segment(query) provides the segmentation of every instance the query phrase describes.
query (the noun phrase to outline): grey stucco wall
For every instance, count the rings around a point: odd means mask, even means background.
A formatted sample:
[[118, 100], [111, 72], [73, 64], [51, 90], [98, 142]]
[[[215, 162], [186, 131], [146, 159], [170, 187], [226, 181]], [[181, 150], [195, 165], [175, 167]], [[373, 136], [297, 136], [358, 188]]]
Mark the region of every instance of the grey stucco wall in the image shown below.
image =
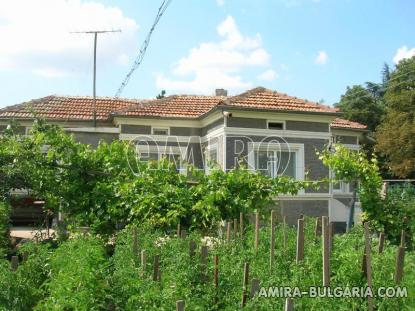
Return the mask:
[[275, 208], [279, 214], [287, 217], [287, 223], [291, 225], [296, 225], [298, 219], [301, 214], [308, 216], [315, 217], [328, 216], [329, 203], [328, 200], [278, 200]]
[[151, 133], [151, 126], [141, 125], [128, 125], [125, 124], [121, 125], [121, 133], [126, 134], [139, 134], [150, 135]]
[[[325, 139], [301, 138], [283, 138], [275, 136], [269, 137], [268, 138], [260, 136], [228, 136], [226, 139], [226, 169], [228, 170], [236, 167], [239, 161], [243, 160], [247, 161], [248, 149], [248, 142], [262, 142], [277, 141], [283, 145], [287, 143], [293, 143], [304, 144], [304, 164], [305, 172], [308, 172], [307, 179], [316, 180], [329, 176], [329, 169], [325, 166], [323, 164], [316, 154], [316, 150], [322, 150], [327, 142]], [[329, 189], [328, 184], [321, 184], [319, 189], [306, 189], [306, 193], [327, 193]]]
[[358, 144], [358, 137], [356, 136], [351, 136], [337, 135], [336, 137], [336, 141], [340, 143], [347, 144]]
[[287, 120], [286, 123], [286, 129], [289, 130], [303, 131], [320, 132], [329, 132], [329, 123], [301, 121], [295, 121]]
[[170, 135], [175, 136], [201, 136], [202, 130], [201, 128], [183, 127], [170, 127]]
[[210, 132], [218, 128], [219, 128], [224, 125], [224, 119], [222, 118], [219, 119], [209, 124], [201, 129], [201, 135], [204, 136]]
[[267, 128], [267, 124], [266, 119], [248, 118], [234, 117], [232, 117], [227, 120], [227, 126], [230, 127], [251, 128], [265, 129]]
[[76, 140], [81, 143], [91, 145], [95, 149], [98, 145], [100, 141], [104, 141], [108, 143], [110, 143], [115, 140], [119, 140], [119, 136], [118, 134], [106, 133], [98, 133], [80, 132], [77, 132], [73, 133]]

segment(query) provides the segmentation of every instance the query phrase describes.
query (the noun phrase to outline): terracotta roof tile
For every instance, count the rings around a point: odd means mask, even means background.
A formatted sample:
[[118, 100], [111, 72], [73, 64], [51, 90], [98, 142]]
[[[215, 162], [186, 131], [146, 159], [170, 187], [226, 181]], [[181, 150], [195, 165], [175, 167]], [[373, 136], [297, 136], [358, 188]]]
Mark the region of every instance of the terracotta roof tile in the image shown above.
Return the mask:
[[229, 98], [224, 105], [229, 106], [269, 110], [286, 111], [312, 112], [321, 113], [339, 113], [339, 109], [335, 108], [320, 104], [284, 94], [261, 87], [259, 87], [233, 97]]
[[[55, 96], [53, 95], [20, 104], [0, 109], [0, 118], [32, 119], [35, 115], [47, 119], [72, 120], [93, 120], [93, 97]], [[97, 120], [105, 120], [109, 119], [111, 112], [122, 109], [126, 107], [139, 104], [139, 100], [119, 99], [99, 97], [96, 101], [97, 115]]]
[[357, 122], [347, 120], [345, 119], [337, 118], [330, 124], [331, 128], [347, 129], [351, 129], [366, 130], [367, 128], [367, 126], [359, 123]]

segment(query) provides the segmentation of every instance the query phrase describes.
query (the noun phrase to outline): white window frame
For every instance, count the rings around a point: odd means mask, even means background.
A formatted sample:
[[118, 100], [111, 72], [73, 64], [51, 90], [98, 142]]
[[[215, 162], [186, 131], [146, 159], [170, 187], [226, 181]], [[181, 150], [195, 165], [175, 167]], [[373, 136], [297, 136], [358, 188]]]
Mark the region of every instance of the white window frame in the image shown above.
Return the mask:
[[255, 171], [255, 151], [281, 151], [294, 152], [296, 157], [295, 178], [297, 180], [304, 180], [305, 173], [304, 154], [304, 144], [292, 143], [288, 143], [281, 144], [270, 142], [249, 142], [248, 145], [248, 168]]
[[[151, 130], [152, 135], [161, 136], [170, 136], [170, 127], [153, 127], [152, 125]], [[167, 130], [167, 134], [163, 135], [158, 134], [154, 134], [155, 129], [156, 130]]]
[[[339, 187], [338, 188], [334, 188], [334, 182], [330, 182], [331, 190], [332, 188], [332, 193], [350, 194], [350, 184], [341, 180], [336, 183]], [[330, 176], [331, 174], [331, 179], [335, 179], [335, 175], [333, 171], [331, 171]]]
[[187, 155], [187, 147], [169, 146], [164, 145], [162, 146], [150, 145], [152, 146], [146, 145], [137, 145], [136, 148], [137, 155], [140, 157], [141, 152], [140, 152], [139, 148], [145, 149], [143, 153], [150, 154], [157, 154], [158, 158], [157, 157], [157, 161], [161, 160], [163, 155], [179, 155], [180, 157], [180, 162], [179, 167], [178, 169], [180, 173], [186, 173], [187, 171], [186, 159]]
[[219, 163], [219, 149], [218, 142], [215, 142], [217, 143], [210, 144], [206, 147], [205, 152], [205, 173], [208, 174], [210, 173], [211, 167], [209, 167], [209, 165], [212, 160], [210, 157], [210, 152], [214, 150], [216, 151], [216, 159], [213, 160], [217, 163]]
[[284, 120], [268, 119], [267, 122], [267, 129], [272, 130], [274, 130], [278, 131], [278, 129], [273, 129], [269, 128], [269, 123], [282, 123], [283, 127], [281, 130], [281, 131], [285, 131], [286, 129], [286, 121]]

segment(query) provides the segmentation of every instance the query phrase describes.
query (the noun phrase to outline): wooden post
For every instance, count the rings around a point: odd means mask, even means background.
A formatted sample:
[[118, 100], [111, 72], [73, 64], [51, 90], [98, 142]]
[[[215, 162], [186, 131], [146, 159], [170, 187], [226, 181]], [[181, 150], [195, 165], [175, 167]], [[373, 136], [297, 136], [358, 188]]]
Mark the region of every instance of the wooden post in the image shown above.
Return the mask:
[[316, 241], [317, 240], [319, 235], [320, 223], [320, 219], [318, 216], [315, 220], [315, 228], [314, 233]]
[[133, 230], [133, 241], [132, 250], [134, 257], [135, 260], [136, 256], [138, 256], [138, 242], [137, 229], [134, 225]]
[[285, 302], [285, 306], [284, 311], [292, 311], [294, 310], [294, 306], [293, 301], [291, 298], [286, 298]]
[[283, 235], [283, 246], [285, 250], [287, 247], [287, 234], [286, 230], [287, 222], [287, 216], [283, 216], [283, 229], [282, 227]]
[[323, 268], [323, 286], [326, 286], [324, 287], [330, 286], [330, 262], [329, 241], [329, 232], [328, 217], [323, 215], [322, 220], [322, 246]]
[[143, 250], [141, 252], [141, 263], [142, 273], [142, 277], [145, 277], [146, 267], [147, 262], [146, 261], [146, 252], [147, 251]]
[[214, 258], [214, 285], [217, 290], [218, 287], [218, 263], [219, 265], [218, 255], [215, 255]]
[[244, 307], [246, 303], [247, 299], [247, 291], [249, 279], [249, 263], [245, 261], [244, 266], [243, 284], [242, 305], [242, 307]]
[[177, 228], [177, 238], [180, 238], [181, 236], [181, 225], [182, 224], [178, 223]]
[[242, 212], [240, 212], [240, 220], [239, 224], [240, 228], [240, 237], [242, 240], [244, 233], [244, 216]]
[[231, 222], [227, 222], [227, 225], [226, 238], [227, 243], [230, 243], [231, 233]]
[[197, 246], [195, 241], [191, 240], [189, 242], [189, 255], [192, 259], [195, 255], [195, 251]]
[[299, 264], [304, 258], [304, 218], [300, 218], [297, 222], [297, 244], [296, 259], [296, 263]]
[[201, 282], [204, 283], [206, 282], [206, 268], [207, 264], [208, 250], [207, 246], [202, 246], [201, 249], [201, 269], [200, 274], [201, 278]]
[[159, 255], [155, 255], [153, 261], [153, 281], [158, 281], [159, 277]]
[[395, 283], [399, 284], [402, 281], [404, 264], [405, 248], [405, 234], [404, 230], [402, 230], [401, 235], [401, 242], [400, 246], [397, 251], [396, 260], [394, 279]]
[[238, 238], [237, 237], [238, 229], [238, 223], [236, 217], [233, 221], [233, 227], [234, 225], [233, 232], [234, 230], [233, 235], [234, 239]]
[[381, 232], [379, 236], [379, 242], [378, 249], [378, 253], [382, 253], [384, 249], [384, 246], [385, 236], [383, 232]]
[[273, 264], [274, 260], [275, 242], [275, 222], [274, 224], [275, 218], [275, 213], [276, 213], [273, 209], [271, 212], [271, 226], [270, 231], [271, 229], [270, 240], [270, 271], [272, 271]]
[[253, 278], [251, 282], [250, 297], [251, 299], [254, 298], [255, 294], [257, 294], [259, 292], [260, 288], [260, 283], [259, 279]]
[[255, 249], [256, 253], [258, 252], [259, 244], [259, 214], [260, 213], [256, 212], [255, 217]]
[[19, 261], [18, 256], [12, 256], [11, 259], [11, 269], [12, 271], [16, 271], [18, 267], [19, 263]]
[[185, 311], [185, 302], [182, 300], [180, 300], [176, 302], [176, 311]]
[[[366, 265], [367, 281], [368, 287], [372, 289], [372, 279], [371, 258], [371, 246], [370, 242], [369, 223], [365, 221], [364, 226], [365, 245]], [[370, 295], [367, 297], [368, 301], [368, 309], [369, 311], [373, 311], [373, 300], [371, 296]]]

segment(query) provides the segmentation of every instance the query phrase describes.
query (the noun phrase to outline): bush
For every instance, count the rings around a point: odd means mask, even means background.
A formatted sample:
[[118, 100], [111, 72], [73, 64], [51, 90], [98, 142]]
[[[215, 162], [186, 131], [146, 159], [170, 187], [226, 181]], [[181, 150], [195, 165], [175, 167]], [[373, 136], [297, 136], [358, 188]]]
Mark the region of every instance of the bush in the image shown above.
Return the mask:
[[0, 257], [1, 259], [1, 254], [2, 252], [6, 253], [10, 245], [9, 232], [10, 234], [10, 214], [11, 210], [10, 205], [5, 202], [0, 202]]
[[46, 297], [36, 306], [35, 310], [102, 310], [108, 305], [107, 296], [108, 288], [106, 280], [108, 273], [108, 265], [104, 246], [100, 239], [89, 237], [80, 237], [63, 242], [56, 250], [51, 258], [50, 265], [50, 274], [49, 278], [45, 284], [45, 293]]

